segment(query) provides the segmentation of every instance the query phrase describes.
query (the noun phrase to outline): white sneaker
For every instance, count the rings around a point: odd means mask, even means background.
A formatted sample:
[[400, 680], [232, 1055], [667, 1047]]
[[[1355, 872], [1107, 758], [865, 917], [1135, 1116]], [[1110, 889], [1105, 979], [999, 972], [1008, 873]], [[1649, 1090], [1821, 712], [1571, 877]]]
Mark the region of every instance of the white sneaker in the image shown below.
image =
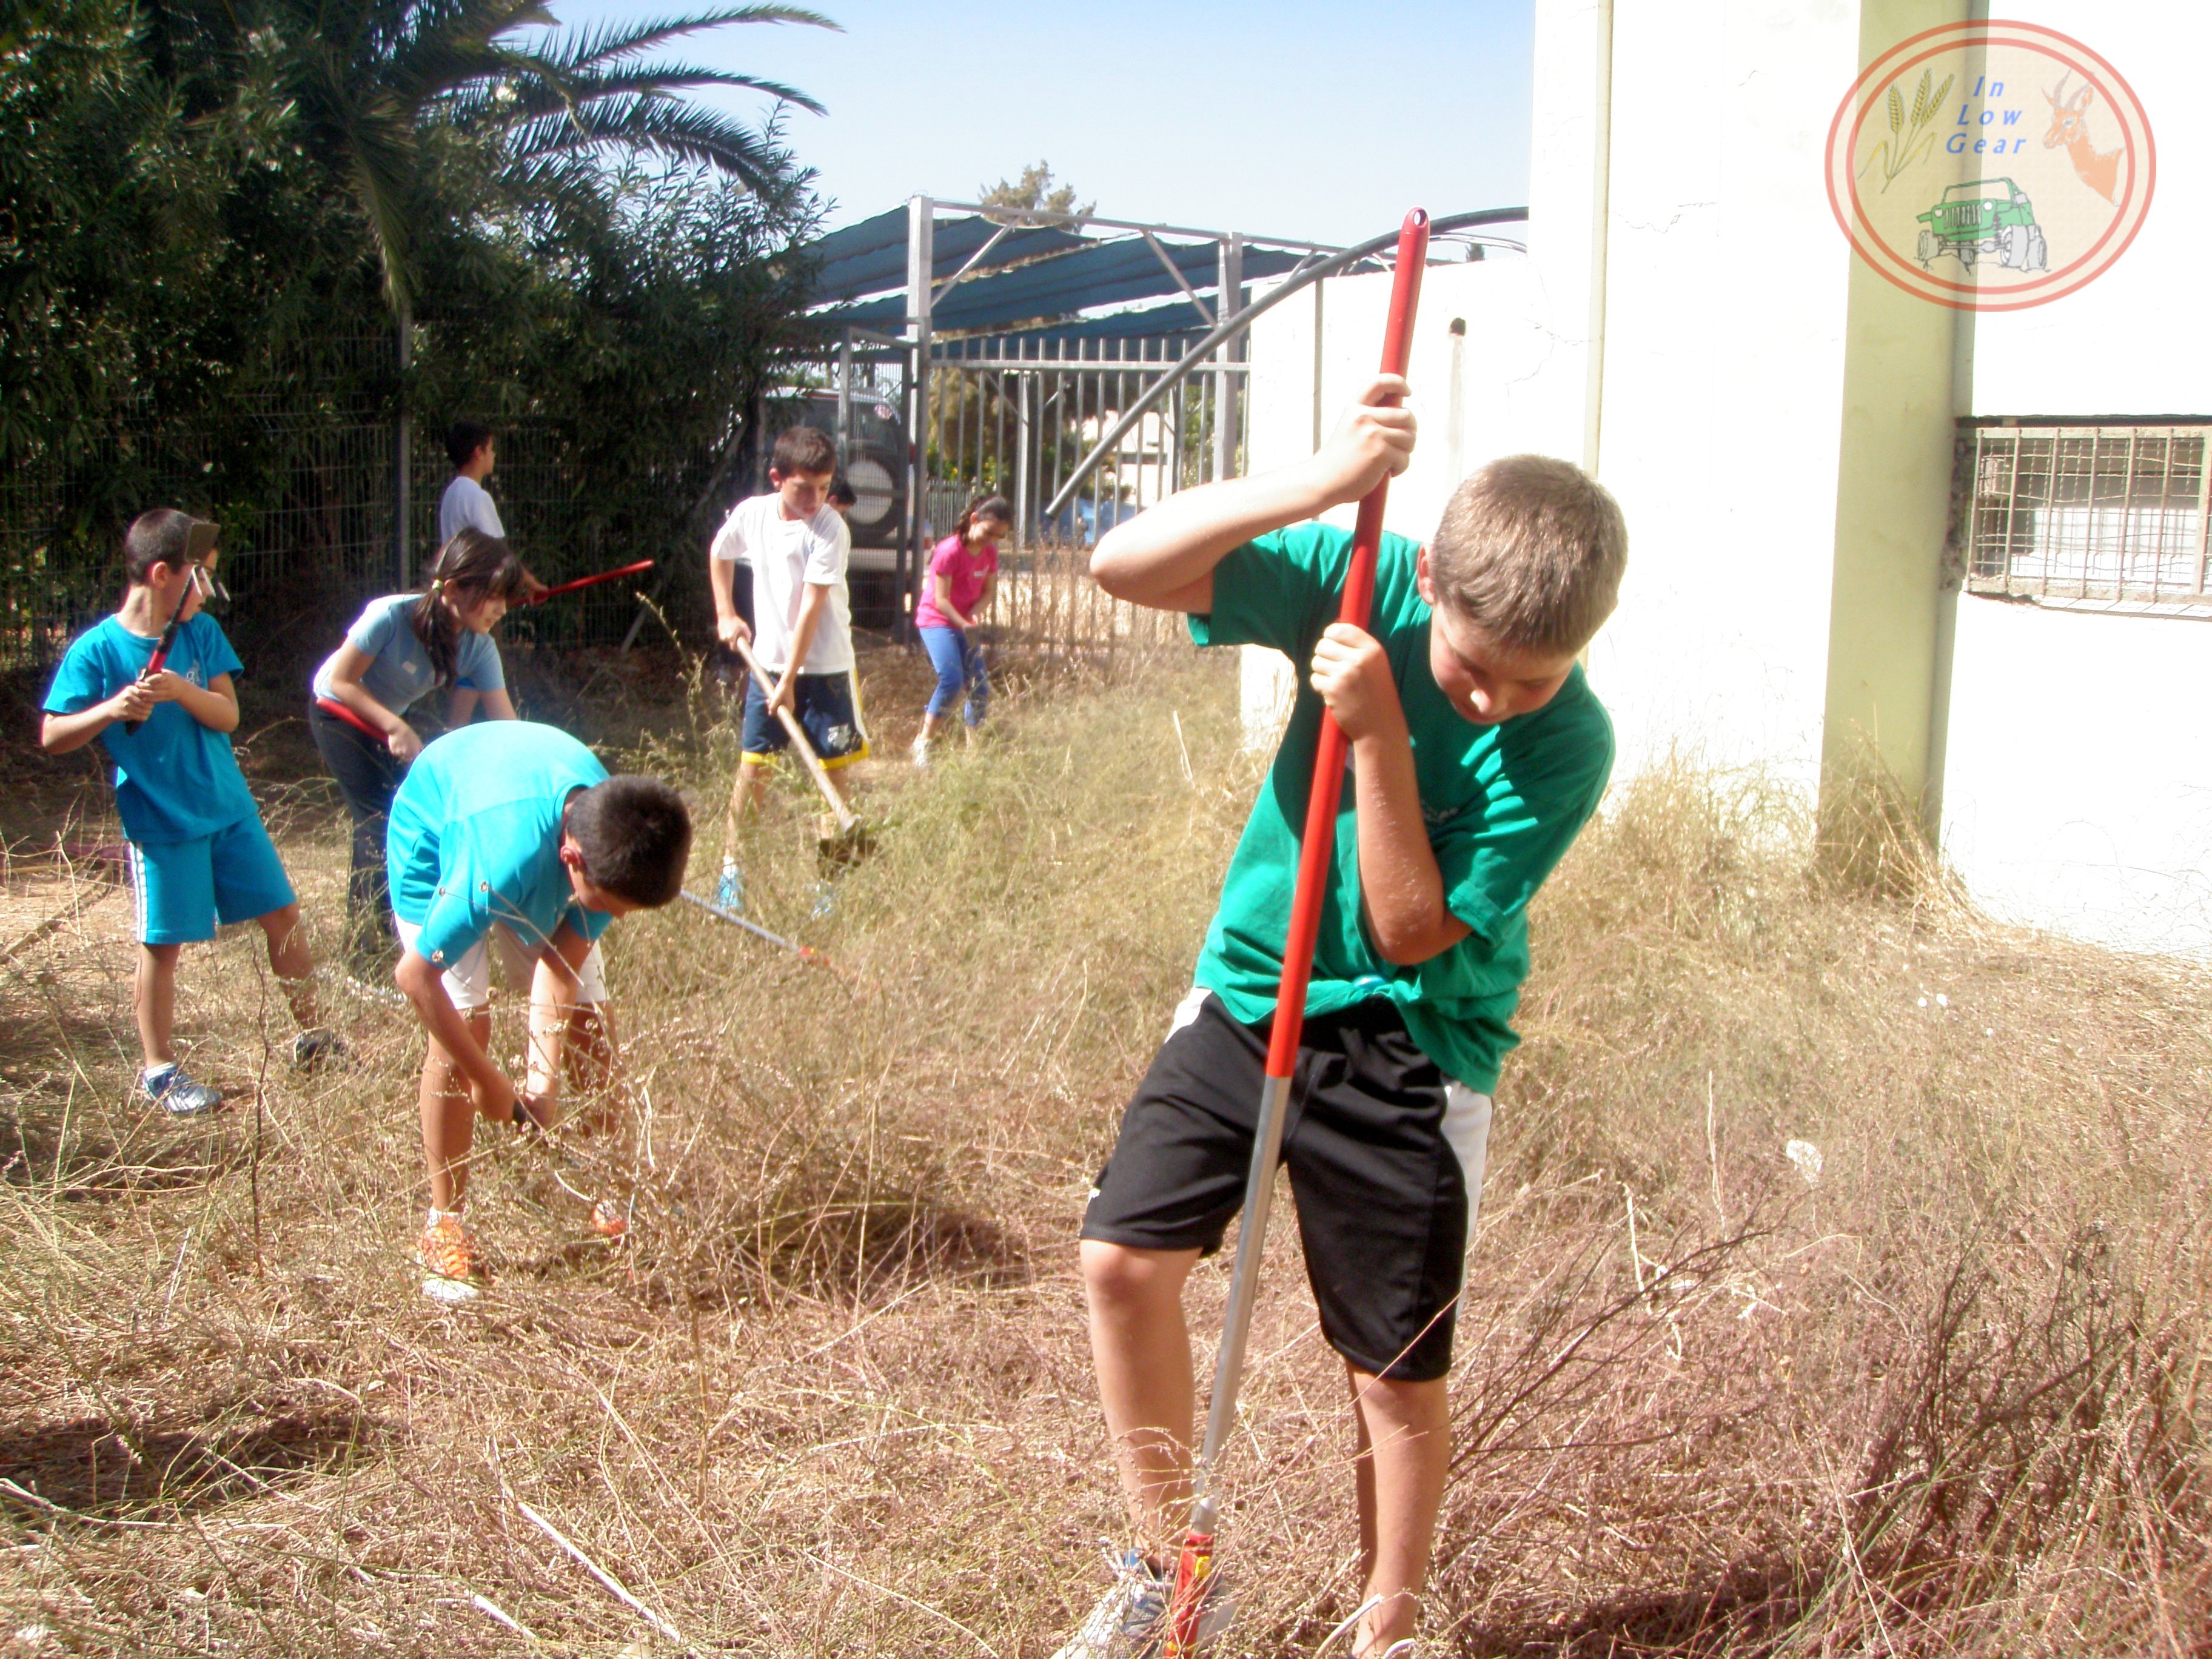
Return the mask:
[[918, 768], [927, 768], [930, 763], [930, 745], [927, 739], [917, 738], [910, 747], [910, 757], [912, 763]]
[[[1154, 1574], [1134, 1548], [1116, 1559], [1109, 1552], [1105, 1557], [1116, 1581], [1098, 1601], [1076, 1634], [1055, 1655], [1054, 1659], [1151, 1659], [1161, 1650], [1173, 1585], [1172, 1577]], [[1227, 1628], [1234, 1617], [1233, 1597], [1218, 1576], [1202, 1606], [1198, 1638], [1201, 1649]]]
[[142, 1073], [139, 1085], [146, 1098], [161, 1105], [171, 1117], [179, 1119], [195, 1117], [216, 1109], [223, 1103], [220, 1091], [191, 1079], [175, 1064]]

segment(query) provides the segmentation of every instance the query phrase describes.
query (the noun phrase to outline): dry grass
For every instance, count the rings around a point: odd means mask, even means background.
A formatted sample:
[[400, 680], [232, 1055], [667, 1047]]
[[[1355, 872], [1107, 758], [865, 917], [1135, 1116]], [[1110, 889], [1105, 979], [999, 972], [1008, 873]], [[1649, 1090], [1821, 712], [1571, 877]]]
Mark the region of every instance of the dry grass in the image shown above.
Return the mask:
[[[1049, 1654], [1103, 1582], [1089, 1547], [1119, 1528], [1070, 1248], [1086, 1183], [1182, 986], [1259, 768], [1236, 750], [1229, 665], [1176, 659], [1108, 684], [1014, 676], [991, 742], [917, 779], [885, 767], [870, 798], [880, 846], [817, 918], [810, 814], [794, 793], [746, 850], [755, 913], [831, 953], [849, 980], [805, 966], [683, 908], [615, 929], [611, 968], [639, 1109], [632, 1133], [562, 1155], [488, 1145], [471, 1206], [496, 1284], [465, 1313], [427, 1304], [402, 1257], [421, 1202], [410, 1030], [380, 1011], [349, 1015], [363, 1066], [349, 1077], [255, 1081], [283, 1023], [249, 930], [185, 957], [181, 1026], [234, 1107], [183, 1129], [129, 1102], [127, 903], [93, 904], [0, 965], [0, 1653], [501, 1653]], [[2205, 1127], [2212, 988], [2202, 976], [1992, 928], [1942, 896], [1858, 898], [1809, 876], [1812, 830], [1784, 803], [1684, 770], [1647, 780], [1586, 836], [1541, 902], [1524, 1048], [1508, 1068], [1461, 1339], [1458, 1462], [1426, 1631], [1443, 1654], [2203, 1654], [2211, 1602], [2195, 1379], [2204, 1349]], [[1349, 1607], [1355, 1582], [1344, 1384], [1320, 1343], [1287, 1224], [1268, 1267], [1227, 1540], [1246, 1611], [1224, 1655], [1300, 1652]], [[310, 910], [335, 917], [344, 854], [323, 785], [261, 785]], [[710, 690], [663, 722], [643, 758], [717, 803], [732, 753]], [[26, 866], [10, 871], [0, 949], [73, 900], [68, 883]], [[920, 701], [910, 667], [878, 659], [868, 699], [884, 753], [899, 752]], [[627, 1246], [597, 1243], [568, 1188], [635, 1205]], [[650, 1619], [596, 1580], [525, 1508], [626, 1587]], [[1196, 1328], [1218, 1321], [1223, 1273], [1194, 1280]], [[1784, 1155], [1792, 1139], [1820, 1147], [1816, 1185]]]

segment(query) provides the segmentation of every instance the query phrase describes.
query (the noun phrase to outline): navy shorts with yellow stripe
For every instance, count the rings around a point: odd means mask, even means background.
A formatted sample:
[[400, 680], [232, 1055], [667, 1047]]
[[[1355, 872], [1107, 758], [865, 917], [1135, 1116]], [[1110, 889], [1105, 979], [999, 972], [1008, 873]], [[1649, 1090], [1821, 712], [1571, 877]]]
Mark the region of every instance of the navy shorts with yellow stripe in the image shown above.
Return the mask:
[[256, 919], [295, 902], [295, 896], [279, 856], [258, 815], [246, 817], [209, 836], [170, 842], [129, 844], [137, 934], [142, 943], [162, 946], [213, 939], [217, 927]]
[[[862, 723], [857, 684], [852, 671], [795, 677], [793, 711], [824, 769], [833, 769], [867, 757], [869, 743]], [[780, 721], [769, 711], [766, 696], [757, 680], [749, 679], [743, 717], [742, 752], [748, 761], [763, 759], [788, 747], [788, 738]]]

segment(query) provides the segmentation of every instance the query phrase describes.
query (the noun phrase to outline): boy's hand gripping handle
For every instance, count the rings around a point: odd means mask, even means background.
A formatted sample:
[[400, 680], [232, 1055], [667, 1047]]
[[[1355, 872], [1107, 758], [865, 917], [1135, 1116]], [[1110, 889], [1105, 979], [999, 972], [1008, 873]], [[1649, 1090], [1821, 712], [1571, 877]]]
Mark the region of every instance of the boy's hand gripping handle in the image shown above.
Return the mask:
[[[1218, 1505], [1210, 1489], [1212, 1466], [1232, 1427], [1259, 1269], [1321, 915], [1333, 859], [1348, 740], [1325, 708], [1300, 850], [1300, 858], [1224, 1325], [1195, 1484], [1189, 1528], [1181, 1552], [1170, 1603], [1164, 1659], [1188, 1659], [1197, 1650], [1201, 1602], [1213, 1569], [1213, 1535]], [[1404, 375], [1429, 239], [1429, 216], [1417, 208], [1407, 214], [1401, 228], [1381, 362], [1383, 374]], [[1369, 623], [1388, 485], [1387, 476], [1359, 503], [1339, 620], [1364, 629]]]
[[[181, 613], [191, 591], [188, 585], [185, 599], [179, 601], [176, 612], [167, 624], [139, 678], [140, 682], [149, 681], [163, 671], [167, 658], [173, 649], [181, 626]], [[142, 720], [126, 720], [122, 724], [126, 733], [134, 734], [145, 724]]]

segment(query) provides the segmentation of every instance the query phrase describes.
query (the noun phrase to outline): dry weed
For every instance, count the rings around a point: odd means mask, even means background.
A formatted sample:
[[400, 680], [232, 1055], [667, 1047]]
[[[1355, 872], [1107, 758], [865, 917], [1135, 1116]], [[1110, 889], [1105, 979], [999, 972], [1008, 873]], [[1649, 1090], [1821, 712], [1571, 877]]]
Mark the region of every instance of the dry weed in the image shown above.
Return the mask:
[[[487, 1139], [471, 1205], [495, 1284], [469, 1311], [427, 1304], [403, 1257], [422, 1200], [408, 1024], [356, 1004], [356, 1073], [255, 1083], [281, 1024], [251, 930], [185, 956], [180, 1026], [234, 1109], [182, 1129], [131, 1101], [127, 911], [27, 862], [9, 869], [0, 944], [70, 911], [1, 963], [0, 1249], [0, 1650], [13, 1653], [1049, 1655], [1104, 1582], [1089, 1550], [1120, 1528], [1070, 1248], [1087, 1182], [1182, 986], [1260, 769], [1238, 750], [1229, 666], [1182, 654], [1087, 680], [1012, 673], [988, 740], [919, 777], [884, 767], [866, 798], [878, 852], [825, 886], [795, 786], [743, 848], [750, 912], [836, 961], [825, 974], [682, 907], [616, 928], [611, 961], [636, 1110], [627, 1132], [544, 1154]], [[2195, 973], [1989, 927], [1954, 902], [1849, 892], [1814, 877], [1814, 826], [1788, 798], [1674, 769], [1626, 790], [1541, 898], [1523, 1048], [1509, 1066], [1461, 1330], [1456, 1460], [1426, 1628], [1435, 1651], [1470, 1655], [2202, 1653], [2211, 1602], [2196, 1405], [2208, 1239], [2203, 1158], [2212, 986]], [[1304, 1651], [1355, 1595], [1347, 1410], [1285, 1225], [1272, 1247], [1225, 1540], [1245, 1613], [1224, 1656]], [[694, 793], [711, 867], [732, 744], [713, 686], [697, 682], [635, 756]], [[343, 839], [325, 786], [256, 782], [325, 940], [343, 893]], [[877, 658], [866, 690], [882, 751], [899, 753], [921, 698], [911, 666]], [[611, 1192], [633, 1212], [623, 1248], [592, 1237], [584, 1200]], [[1193, 1279], [1194, 1326], [1216, 1327], [1224, 1274], [1212, 1263]]]

